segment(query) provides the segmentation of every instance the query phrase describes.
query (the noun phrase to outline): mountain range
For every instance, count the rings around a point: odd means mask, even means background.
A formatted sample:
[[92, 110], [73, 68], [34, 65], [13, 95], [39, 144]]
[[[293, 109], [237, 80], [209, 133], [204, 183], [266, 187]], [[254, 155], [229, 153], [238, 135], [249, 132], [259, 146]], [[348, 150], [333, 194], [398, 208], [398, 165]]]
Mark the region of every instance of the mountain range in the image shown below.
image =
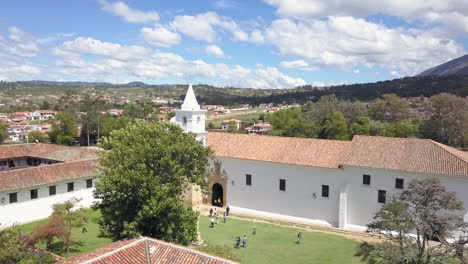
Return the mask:
[[421, 73], [416, 76], [423, 76], [436, 75], [440, 76], [445, 75], [468, 75], [468, 55], [464, 55], [464, 56], [457, 58], [437, 66], [424, 71]]

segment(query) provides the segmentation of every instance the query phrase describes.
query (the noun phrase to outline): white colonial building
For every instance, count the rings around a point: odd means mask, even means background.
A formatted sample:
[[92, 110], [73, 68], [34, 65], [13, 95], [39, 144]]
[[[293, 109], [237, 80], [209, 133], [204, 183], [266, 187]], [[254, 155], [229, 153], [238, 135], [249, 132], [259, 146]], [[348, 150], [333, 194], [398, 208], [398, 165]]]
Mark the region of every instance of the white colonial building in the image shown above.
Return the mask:
[[19, 145], [0, 146], [0, 194], [0, 225], [5, 226], [29, 222], [49, 217], [52, 212], [52, 205], [74, 198], [80, 199], [79, 206], [88, 207], [95, 201], [92, 194], [97, 174], [94, 164], [98, 161], [95, 148], [70, 147], [48, 144], [19, 144]]
[[[213, 175], [210, 186], [212, 194], [205, 202], [219, 206], [229, 205], [235, 212], [247, 213], [338, 227], [346, 229], [365, 230], [365, 225], [371, 221], [374, 213], [386, 202], [389, 196], [405, 189], [411, 180], [432, 177], [439, 178], [449, 191], [454, 191], [459, 199], [468, 207], [468, 153], [447, 146], [427, 139], [374, 137], [368, 136], [356, 136], [350, 141], [263, 136], [253, 134], [203, 133], [201, 129], [204, 125], [203, 113], [188, 109], [176, 112], [175, 120], [182, 120], [186, 116], [196, 116], [202, 122], [194, 132], [200, 137], [206, 134], [206, 139], [201, 139], [206, 145], [214, 150], [215, 156], [212, 167]], [[193, 109], [199, 109], [191, 86], [189, 87], [186, 99]], [[468, 222], [467, 208], [461, 213]], [[192, 132], [189, 126], [182, 125], [185, 131]]]
[[[373, 215], [388, 199], [389, 195], [400, 192], [406, 188], [411, 180], [432, 177], [439, 178], [449, 191], [453, 191], [468, 209], [468, 153], [425, 139], [408, 139], [362, 136], [355, 136], [352, 141], [345, 141], [267, 136], [253, 134], [205, 133], [205, 111], [200, 108], [190, 85], [181, 109], [171, 121], [181, 125], [185, 132], [193, 132], [199, 140], [214, 150], [215, 156], [212, 162], [212, 175], [210, 183], [211, 196], [205, 198], [206, 203], [219, 206], [229, 205], [234, 213], [254, 214], [283, 219], [337, 227], [346, 229], [363, 230], [372, 219]], [[0, 223], [4, 225], [27, 222], [47, 217], [52, 213], [51, 205], [74, 197], [82, 199], [81, 206], [90, 206], [93, 201], [92, 193], [97, 172], [93, 164], [99, 162], [94, 149], [70, 147], [44, 144], [24, 144], [0, 147], [0, 180]], [[200, 202], [199, 188], [193, 188], [186, 197], [192, 205]], [[468, 213], [466, 208], [461, 214], [468, 220]]]

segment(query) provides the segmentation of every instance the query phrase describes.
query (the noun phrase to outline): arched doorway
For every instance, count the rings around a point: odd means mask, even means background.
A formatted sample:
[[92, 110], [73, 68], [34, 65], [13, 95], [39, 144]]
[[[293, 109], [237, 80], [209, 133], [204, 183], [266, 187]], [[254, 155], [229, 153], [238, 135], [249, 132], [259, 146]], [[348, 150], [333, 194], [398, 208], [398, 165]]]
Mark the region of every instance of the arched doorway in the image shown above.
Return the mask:
[[223, 188], [221, 184], [217, 183], [215, 183], [212, 188], [212, 205], [214, 206], [218, 206], [222, 207], [223, 205]]

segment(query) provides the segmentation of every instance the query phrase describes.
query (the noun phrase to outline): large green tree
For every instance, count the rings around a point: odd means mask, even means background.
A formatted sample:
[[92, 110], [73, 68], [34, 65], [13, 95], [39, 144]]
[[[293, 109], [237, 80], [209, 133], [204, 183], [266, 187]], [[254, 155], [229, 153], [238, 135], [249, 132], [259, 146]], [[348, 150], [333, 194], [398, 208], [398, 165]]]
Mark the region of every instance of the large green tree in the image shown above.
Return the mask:
[[359, 102], [355, 102], [342, 100], [338, 99], [334, 94], [322, 96], [316, 103], [309, 102], [303, 106], [303, 116], [305, 120], [317, 122], [322, 125], [326, 118], [336, 112], [341, 112], [344, 116], [348, 125], [350, 125], [355, 122], [358, 118], [367, 114], [365, 106]]
[[[394, 197], [375, 214], [373, 222], [368, 225], [368, 230], [382, 235], [387, 238], [386, 243], [376, 246], [371, 255], [369, 263], [405, 263], [424, 264], [437, 263], [456, 263], [450, 262], [450, 256], [460, 258], [467, 241], [465, 233], [466, 225], [461, 215], [457, 212], [463, 209], [462, 203], [457, 198], [454, 192], [448, 192], [436, 177], [422, 180], [412, 180], [405, 191]], [[429, 240], [438, 239], [438, 243]]]
[[28, 135], [28, 141], [31, 143], [37, 142], [40, 143], [46, 143], [47, 141], [46, 137], [39, 131], [31, 131]]
[[345, 118], [341, 112], [335, 112], [327, 118], [326, 119], [322, 128], [321, 132], [320, 137], [325, 139], [329, 139], [344, 140], [349, 139], [348, 127]]
[[431, 97], [431, 103], [430, 110], [433, 114], [430, 120], [425, 123], [424, 134], [427, 137], [449, 145], [459, 147], [468, 144], [468, 142], [465, 142], [466, 134], [468, 134], [468, 106], [463, 98], [450, 94], [443, 93]]
[[351, 131], [350, 131], [352, 135], [370, 135], [371, 130], [371, 126], [370, 121], [368, 117], [360, 117], [352, 124], [351, 129]]
[[205, 147], [195, 139], [193, 134], [184, 133], [180, 127], [168, 122], [160, 122], [146, 123], [141, 120], [123, 129], [111, 132], [109, 137], [105, 137], [102, 144], [105, 151], [101, 152], [101, 160], [102, 174], [101, 179], [96, 185], [95, 197], [101, 201], [95, 207], [101, 211], [102, 216], [99, 222], [102, 236], [117, 240], [141, 235], [154, 237], [186, 245], [196, 239], [196, 229], [197, 213], [190, 208], [185, 207], [182, 196], [192, 182], [199, 185], [206, 191], [209, 160], [212, 154], [211, 150]]
[[375, 100], [374, 101], [369, 111], [370, 117], [374, 120], [385, 122], [393, 122], [405, 119], [409, 117], [410, 106], [408, 102], [400, 98], [394, 94], [383, 94], [382, 97]]
[[1, 122], [0, 123], [0, 144], [3, 143], [4, 140], [8, 138], [7, 127], [7, 125]]
[[303, 115], [301, 108], [288, 108], [275, 112], [267, 117], [272, 126], [273, 130], [268, 133], [271, 135], [283, 136], [296, 137], [302, 137], [315, 138], [318, 136], [319, 128], [316, 121], [304, 120]]
[[67, 112], [62, 112], [55, 116], [55, 117], [51, 122], [52, 130], [49, 134], [50, 142], [61, 145], [72, 145], [77, 134], [77, 127], [75, 117], [71, 113]]
[[112, 131], [122, 129], [133, 123], [134, 123], [134, 119], [124, 116], [116, 117], [112, 117], [107, 115], [106, 117], [105, 115], [102, 121], [102, 128], [101, 130], [102, 136], [109, 136], [109, 135]]

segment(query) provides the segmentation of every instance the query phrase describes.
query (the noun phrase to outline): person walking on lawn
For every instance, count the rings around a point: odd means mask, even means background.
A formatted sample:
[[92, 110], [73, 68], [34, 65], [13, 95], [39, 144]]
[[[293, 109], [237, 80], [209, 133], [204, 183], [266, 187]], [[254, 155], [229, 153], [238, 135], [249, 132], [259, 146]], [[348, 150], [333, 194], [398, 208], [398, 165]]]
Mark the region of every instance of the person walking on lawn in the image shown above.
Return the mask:
[[243, 241], [243, 247], [246, 248], [247, 244], [247, 238], [244, 234]]

